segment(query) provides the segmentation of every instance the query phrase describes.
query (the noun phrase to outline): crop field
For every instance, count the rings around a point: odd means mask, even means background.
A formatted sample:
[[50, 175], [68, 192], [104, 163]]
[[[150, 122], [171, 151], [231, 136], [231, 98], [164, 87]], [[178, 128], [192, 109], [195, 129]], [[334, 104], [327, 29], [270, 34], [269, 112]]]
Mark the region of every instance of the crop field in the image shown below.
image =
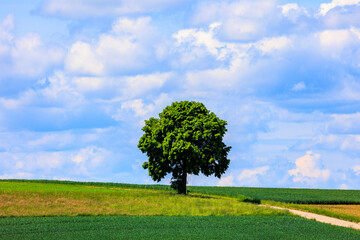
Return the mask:
[[0, 218], [0, 239], [18, 239], [22, 240], [35, 239], [151, 239], [257, 239], [345, 239], [349, 240], [354, 239], [360, 239], [360, 231], [339, 227], [329, 225], [292, 216], [280, 216], [276, 217], [268, 216], [234, 216], [182, 217], [150, 216], [101, 216], [93, 217], [86, 216], [84, 217], [32, 217]]
[[121, 187], [111, 187], [87, 185], [42, 183], [32, 182], [12, 182], [0, 181], [0, 216], [71, 216], [80, 215], [150, 215], [173, 216], [225, 216], [230, 215], [234, 216], [255, 215], [284, 215], [288, 214], [287, 212], [264, 208], [248, 203], [242, 202], [237, 199], [228, 197], [207, 195], [194, 193], [187, 196], [177, 194], [173, 192], [169, 191], [142, 189], [136, 189]]
[[248, 197], [252, 198], [256, 200], [270, 200], [289, 203], [306, 204], [327, 204], [331, 205], [344, 204], [360, 204], [360, 190], [336, 190], [314, 189], [300, 189], [278, 188], [258, 188], [236, 187], [198, 187], [194, 186], [188, 188], [192, 192], [227, 196], [231, 196], [235, 197], [239, 195], [244, 195]]

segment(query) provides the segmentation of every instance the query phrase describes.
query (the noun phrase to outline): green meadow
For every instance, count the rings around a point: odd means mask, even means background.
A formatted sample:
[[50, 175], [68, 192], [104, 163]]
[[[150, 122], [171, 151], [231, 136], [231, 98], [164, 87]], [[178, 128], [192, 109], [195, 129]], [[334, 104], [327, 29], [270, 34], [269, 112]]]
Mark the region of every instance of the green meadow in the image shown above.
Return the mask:
[[0, 182], [0, 216], [73, 216], [96, 215], [111, 215], [176, 216], [217, 216], [276, 215], [286, 215], [286, 212], [265, 208], [252, 204], [241, 201], [244, 197], [240, 199], [228, 197], [195, 193], [191, 193], [188, 195], [180, 195], [172, 191], [146, 189], [122, 187], [67, 184], [39, 183], [33, 182], [29, 183], [25, 182]]
[[[360, 239], [360, 231], [334, 226], [300, 218], [292, 215], [286, 211], [281, 211], [259, 206], [253, 202], [270, 203], [258, 197], [266, 198], [266, 192], [262, 189], [240, 188], [204, 187], [189, 187], [190, 191], [189, 195], [178, 195], [175, 191], [169, 190], [169, 186], [159, 185], [142, 185], [107, 183], [93, 183], [38, 180], [0, 180], [0, 239], [155, 239]], [[360, 191], [349, 191], [342, 195], [343, 191], [328, 190], [333, 193], [333, 199], [355, 203], [354, 199]], [[324, 190], [319, 190], [318, 199], [325, 201], [331, 200]], [[299, 194], [294, 194], [290, 196], [297, 201], [296, 196], [303, 196]], [[289, 190], [302, 193], [301, 189]], [[257, 195], [248, 193], [254, 192], [258, 191]], [[287, 203], [274, 202], [278, 204], [289, 204]], [[247, 194], [243, 189], [249, 190]], [[288, 192], [289, 188], [282, 191]], [[313, 193], [317, 191], [306, 191]]]

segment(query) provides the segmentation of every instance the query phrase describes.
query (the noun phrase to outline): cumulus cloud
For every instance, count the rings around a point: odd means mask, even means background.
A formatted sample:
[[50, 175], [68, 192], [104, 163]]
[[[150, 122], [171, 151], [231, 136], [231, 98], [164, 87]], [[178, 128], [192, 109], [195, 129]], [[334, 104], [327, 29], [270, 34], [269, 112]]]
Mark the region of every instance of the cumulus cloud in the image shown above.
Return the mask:
[[95, 167], [102, 163], [108, 153], [107, 150], [94, 146], [90, 146], [79, 150], [79, 152], [70, 159], [77, 164], [87, 164], [93, 167]]
[[276, 1], [265, 1], [261, 0], [259, 1], [206, 1], [199, 4], [193, 18], [193, 23], [199, 25], [204, 24], [208, 24], [212, 22], [218, 21], [222, 22], [220, 32], [225, 38], [233, 40], [245, 40], [245, 41], [254, 39], [267, 33], [270, 26], [267, 24], [276, 18], [272, 13], [277, 10]]
[[307, 10], [303, 7], [300, 7], [298, 4], [294, 3], [290, 3], [288, 4], [287, 4], [279, 6], [280, 9], [281, 7], [282, 13], [282, 14], [293, 22], [296, 22], [299, 17], [301, 16], [305, 16], [310, 17], [310, 15]]
[[330, 175], [330, 170], [321, 168], [321, 164], [320, 159], [321, 155], [308, 151], [305, 155], [297, 159], [296, 159], [295, 163], [296, 165], [296, 169], [289, 170], [288, 172], [290, 176], [293, 176], [293, 181], [302, 183], [313, 184], [319, 181], [325, 182], [329, 179]]
[[324, 3], [320, 4], [320, 7], [319, 14], [324, 16], [325, 15], [332, 9], [338, 7], [342, 7], [352, 5], [359, 5], [360, 1], [358, 0], [334, 0], [330, 3]]
[[142, 75], [132, 76], [126, 77], [124, 78], [125, 84], [126, 87], [124, 88], [123, 93], [124, 96], [129, 97], [141, 96], [143, 94], [152, 90], [160, 89], [172, 76], [172, 74], [170, 73], [152, 73], [154, 74]]
[[96, 56], [91, 48], [92, 47], [88, 44], [80, 41], [73, 44], [66, 58], [65, 63], [66, 70], [72, 72], [72, 73], [87, 74], [91, 74], [98, 75], [102, 73], [104, 67], [102, 63], [97, 59], [96, 60]]
[[226, 177], [223, 177], [218, 181], [217, 186], [234, 186], [234, 177], [232, 174]]
[[[163, 93], [156, 99], [151, 103], [147, 104], [144, 103], [143, 99], [138, 99], [130, 100], [122, 102], [121, 107], [122, 108], [118, 109], [117, 113], [113, 115], [113, 118], [119, 121], [120, 120], [125, 120], [125, 119], [128, 115], [125, 113], [129, 111], [129, 110], [134, 113], [134, 117], [140, 117], [141, 119], [142, 120], [161, 111], [162, 108], [171, 103], [171, 99], [168, 95]], [[141, 124], [143, 123], [141, 120]]]
[[14, 36], [13, 31], [15, 25], [14, 22], [14, 18], [12, 15], [8, 15], [2, 22], [0, 26], [0, 66], [2, 70], [0, 74], [2, 78], [15, 77], [13, 76], [32, 77], [38, 77], [45, 73], [50, 67], [59, 65], [63, 59], [63, 50], [57, 47], [45, 45], [42, 39], [38, 34], [32, 33], [28, 33], [23, 36]]
[[356, 33], [355, 34], [353, 33], [357, 31], [351, 30], [355, 28], [349, 28], [351, 29], [331, 30], [327, 30], [317, 33], [316, 36], [318, 39], [321, 47], [325, 49], [327, 51], [331, 51], [331, 53], [337, 53], [343, 50], [343, 49], [354, 41], [358, 41]]
[[157, 59], [160, 60], [159, 49], [163, 47], [159, 41], [161, 37], [157, 29], [151, 23], [151, 17], [142, 17], [134, 19], [126, 18], [122, 17], [113, 22], [112, 30], [108, 33], [101, 34], [97, 40], [93, 39], [90, 43], [79, 41], [72, 45], [65, 61], [66, 70], [75, 75], [113, 75], [131, 73], [141, 70], [148, 70], [148, 66], [153, 66]]
[[275, 51], [283, 50], [287, 48], [291, 47], [292, 42], [289, 37], [285, 36], [282, 36], [280, 37], [266, 38], [257, 42], [255, 45], [258, 49], [260, 49], [263, 54], [270, 54], [274, 52]]
[[40, 12], [47, 15], [52, 15], [71, 18], [101, 17], [116, 16], [128, 14], [138, 14], [154, 12], [159, 11], [173, 7], [177, 6], [181, 3], [189, 2], [187, 0], [175, 0], [171, 1], [163, 0], [138, 0], [135, 2], [131, 0], [121, 0], [119, 1], [115, 0], [95, 1], [77, 0], [73, 1], [69, 0], [46, 0], [41, 4]]
[[259, 167], [252, 169], [246, 169], [241, 172], [237, 177], [236, 179], [238, 183], [242, 186], [258, 186], [260, 183], [258, 177], [263, 175], [270, 169], [269, 166], [262, 166], [264, 167]]
[[137, 116], [143, 116], [154, 110], [154, 105], [150, 104], [146, 106], [144, 104], [142, 99], [137, 99], [128, 101], [122, 103], [121, 107], [122, 111], [124, 109], [130, 109], [134, 111], [136, 117]]
[[46, 179], [63, 178], [75, 180], [86, 176], [89, 178], [103, 177], [104, 172], [98, 171], [100, 167], [104, 171], [111, 171], [110, 166], [113, 166], [114, 157], [112, 153], [106, 149], [95, 146], [89, 146], [78, 149], [57, 151], [32, 151], [28, 152], [18, 151], [11, 151], [4, 153], [0, 153], [1, 158], [0, 163], [5, 168], [0, 171], [0, 178], [27, 178]]

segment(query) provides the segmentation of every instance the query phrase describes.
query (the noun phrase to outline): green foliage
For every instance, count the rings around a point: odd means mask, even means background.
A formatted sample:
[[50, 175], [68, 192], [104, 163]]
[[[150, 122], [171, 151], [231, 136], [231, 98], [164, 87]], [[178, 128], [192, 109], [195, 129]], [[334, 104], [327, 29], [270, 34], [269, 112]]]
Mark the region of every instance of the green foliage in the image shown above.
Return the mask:
[[230, 148], [223, 143], [223, 138], [226, 131], [226, 121], [220, 119], [213, 113], [207, 110], [203, 103], [185, 101], [175, 102], [168, 106], [159, 114], [159, 118], [151, 118], [145, 122], [145, 126], [142, 129], [145, 133], [140, 139], [138, 146], [140, 150], [148, 155], [148, 161], [144, 162], [143, 167], [149, 170], [149, 174], [153, 180], [158, 182], [168, 174], [172, 172], [171, 186], [180, 193], [186, 194], [186, 182], [187, 174], [192, 174], [197, 175], [201, 172], [206, 176], [214, 175], [219, 178], [227, 170], [230, 161], [227, 157]]
[[24, 240], [37, 239], [84, 239], [88, 240], [95, 239], [154, 239], [158, 240], [165, 239], [262, 239], [287, 239], [291, 240], [306, 239], [317, 239], [321, 240], [338, 239], [344, 239], [349, 240], [356, 239], [360, 239], [360, 231], [333, 226], [292, 216], [274, 217], [265, 216], [227, 217], [177, 217], [145, 216], [110, 216], [86, 217], [38, 217], [0, 218], [0, 239]]

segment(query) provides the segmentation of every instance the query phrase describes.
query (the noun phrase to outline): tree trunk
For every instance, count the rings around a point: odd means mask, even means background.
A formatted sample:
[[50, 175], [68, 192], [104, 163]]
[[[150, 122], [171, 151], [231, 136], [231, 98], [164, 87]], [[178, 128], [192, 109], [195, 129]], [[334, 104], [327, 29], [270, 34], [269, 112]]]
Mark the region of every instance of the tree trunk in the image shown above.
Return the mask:
[[182, 174], [180, 182], [179, 191], [180, 194], [185, 194], [186, 196], [187, 192], [186, 189], [187, 179], [186, 166], [187, 168], [186, 164], [186, 160], [183, 160], [182, 163]]
[[181, 194], [185, 194], [186, 196], [187, 192], [187, 185], [186, 187], [187, 181], [187, 174], [184, 170], [184, 172], [182, 176], [180, 190], [181, 188]]

